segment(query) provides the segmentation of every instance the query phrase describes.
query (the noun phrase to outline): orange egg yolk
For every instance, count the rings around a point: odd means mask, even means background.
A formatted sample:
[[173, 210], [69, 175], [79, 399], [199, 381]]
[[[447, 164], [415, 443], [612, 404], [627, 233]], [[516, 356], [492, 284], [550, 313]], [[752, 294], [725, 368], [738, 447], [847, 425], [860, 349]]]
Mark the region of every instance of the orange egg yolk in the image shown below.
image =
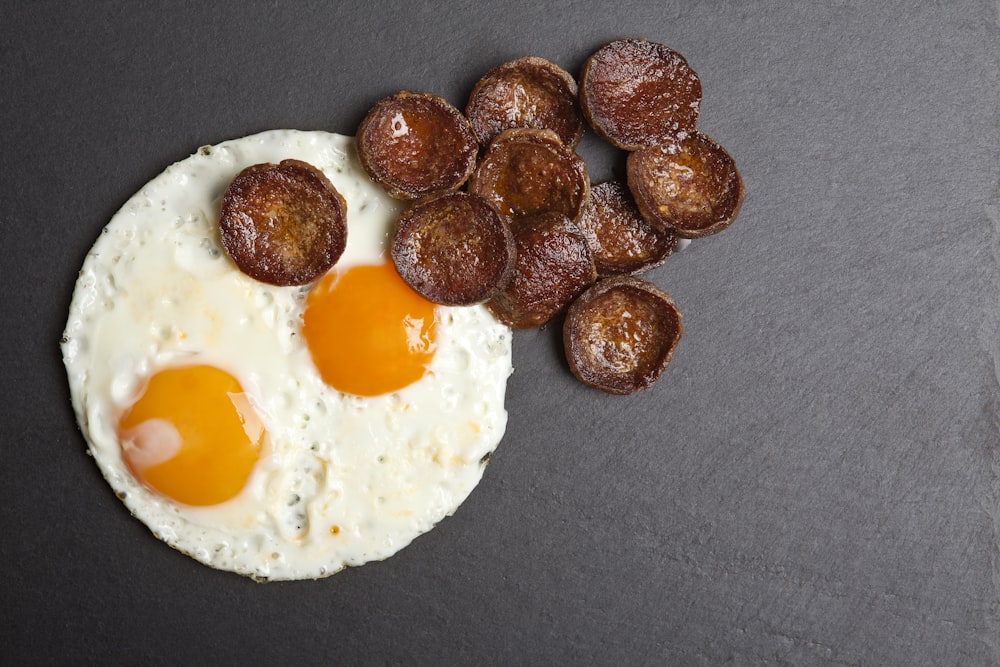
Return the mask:
[[400, 277], [390, 262], [377, 265], [362, 265], [327, 274], [309, 293], [303, 316], [303, 332], [314, 363], [326, 383], [339, 391], [362, 396], [376, 396], [401, 389], [420, 379], [425, 373], [435, 351], [435, 305], [412, 290]]
[[258, 458], [265, 433], [263, 424], [238, 381], [226, 372], [211, 366], [198, 365], [161, 370], [151, 376], [141, 396], [120, 418], [118, 432], [125, 462], [137, 479], [161, 494], [187, 505], [212, 505], [231, 499], [244, 487]]

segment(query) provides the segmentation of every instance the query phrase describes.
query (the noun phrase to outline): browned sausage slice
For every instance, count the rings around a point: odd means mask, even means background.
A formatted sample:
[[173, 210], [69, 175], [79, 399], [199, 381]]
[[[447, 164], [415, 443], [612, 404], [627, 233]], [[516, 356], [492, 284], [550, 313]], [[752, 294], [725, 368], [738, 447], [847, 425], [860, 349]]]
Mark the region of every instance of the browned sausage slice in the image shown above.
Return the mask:
[[632, 276], [620, 276], [602, 280], [585, 292], [569, 307], [564, 324], [564, 345], [571, 372], [585, 384], [613, 394], [627, 394], [648, 388], [662, 375], [682, 334], [681, 315], [670, 296], [651, 283]]
[[573, 76], [551, 61], [535, 56], [526, 56], [494, 67], [479, 80], [471, 93], [466, 112], [482, 147], [486, 147], [503, 130], [514, 128], [552, 129], [566, 146], [575, 147], [582, 136], [584, 124], [577, 102], [578, 88]]
[[503, 290], [486, 305], [499, 321], [515, 329], [537, 328], [545, 324], [596, 279], [596, 270], [588, 247], [578, 227], [564, 215], [550, 212], [514, 221], [511, 225], [516, 247], [515, 271], [512, 278]]
[[550, 212], [560, 213], [574, 221], [578, 220], [589, 196], [589, 179], [586, 166], [582, 158], [562, 143], [552, 130], [510, 129], [500, 134], [490, 145], [469, 181], [468, 190], [482, 196], [492, 203], [502, 215], [515, 219]]
[[580, 103], [584, 115], [597, 132], [619, 148], [630, 150], [659, 144], [694, 130], [698, 119], [702, 91], [699, 77], [680, 54], [661, 44], [637, 39], [625, 39], [608, 43], [591, 55], [585, 63], [580, 80]]
[[474, 168], [479, 147], [471, 126], [459, 110], [442, 98], [428, 93], [404, 91], [375, 103], [357, 130], [357, 146], [362, 165], [372, 179], [384, 187], [388, 194], [403, 201], [457, 190], [468, 178]]
[[513, 235], [508, 225], [482, 197], [464, 192], [457, 192], [415, 202], [398, 220], [392, 246], [392, 258], [401, 277], [416, 291], [432, 302], [445, 305], [467, 305], [483, 302], [495, 295], [507, 282], [513, 273], [515, 253]]
[[251, 166], [240, 172], [224, 193], [219, 226], [221, 242], [228, 254], [244, 273], [260, 281], [276, 285], [302, 285], [313, 281], [330, 269], [344, 251], [347, 234], [345, 200], [320, 170], [305, 162], [288, 159], [276, 164], [267, 163]]
[[628, 185], [643, 216], [654, 227], [666, 229], [683, 238], [697, 238], [714, 234], [729, 226], [738, 215], [744, 196], [744, 184], [733, 159], [721, 146], [705, 135], [696, 132], [677, 142], [672, 142], [631, 153], [627, 160], [627, 173]]
[[591, 186], [591, 196], [578, 224], [593, 254], [598, 275], [603, 277], [638, 273], [662, 264], [677, 247], [677, 237], [670, 232], [655, 229], [643, 219], [627, 186], [619, 181], [608, 181]]

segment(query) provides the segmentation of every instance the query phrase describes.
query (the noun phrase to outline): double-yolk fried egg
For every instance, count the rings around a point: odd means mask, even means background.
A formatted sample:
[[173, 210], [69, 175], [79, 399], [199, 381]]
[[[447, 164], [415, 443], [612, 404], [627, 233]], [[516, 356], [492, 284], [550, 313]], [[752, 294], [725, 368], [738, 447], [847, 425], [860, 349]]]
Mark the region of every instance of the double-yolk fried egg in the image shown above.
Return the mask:
[[[504, 391], [511, 368], [511, 334], [481, 306], [443, 307], [426, 302], [398, 278], [387, 251], [400, 205], [369, 180], [356, 157], [353, 139], [329, 133], [279, 130], [205, 147], [146, 184], [112, 219], [87, 256], [77, 284], [62, 345], [74, 409], [100, 471], [126, 506], [162, 540], [208, 565], [263, 580], [313, 578], [391, 555], [455, 510], [474, 488], [505, 429]], [[221, 198], [232, 179], [247, 166], [292, 158], [308, 162], [323, 172], [347, 202], [347, 246], [334, 268], [316, 283], [301, 287], [275, 287], [243, 275], [222, 249], [217, 228]]]

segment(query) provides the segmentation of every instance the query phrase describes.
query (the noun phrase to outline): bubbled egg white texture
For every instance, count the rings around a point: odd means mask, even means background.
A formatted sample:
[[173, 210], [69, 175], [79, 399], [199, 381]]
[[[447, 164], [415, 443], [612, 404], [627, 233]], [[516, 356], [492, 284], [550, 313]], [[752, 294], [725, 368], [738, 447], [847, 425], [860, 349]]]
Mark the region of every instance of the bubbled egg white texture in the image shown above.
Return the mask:
[[[336, 268], [389, 261], [386, 251], [400, 206], [367, 178], [357, 158], [352, 138], [329, 133], [276, 130], [203, 148], [152, 180], [113, 217], [86, 258], [77, 283], [62, 346], [75, 411], [99, 469], [129, 509], [162, 540], [208, 565], [263, 580], [314, 578], [390, 556], [457, 508], [482, 477], [486, 457], [495, 449], [505, 430], [504, 391], [511, 368], [511, 334], [482, 307], [437, 308], [437, 348], [425, 377], [400, 390], [371, 398], [343, 394], [325, 384], [314, 366], [302, 335], [302, 314], [308, 287], [274, 287], [242, 275], [219, 245], [217, 226], [221, 197], [233, 178], [246, 166], [295, 157], [321, 169], [347, 202], [348, 241]], [[206, 364], [220, 368], [236, 378], [267, 429], [260, 456], [245, 486], [234, 498], [215, 505], [189, 506], [168, 499], [137, 481], [124, 462], [116, 422], [156, 370], [187, 364]]]

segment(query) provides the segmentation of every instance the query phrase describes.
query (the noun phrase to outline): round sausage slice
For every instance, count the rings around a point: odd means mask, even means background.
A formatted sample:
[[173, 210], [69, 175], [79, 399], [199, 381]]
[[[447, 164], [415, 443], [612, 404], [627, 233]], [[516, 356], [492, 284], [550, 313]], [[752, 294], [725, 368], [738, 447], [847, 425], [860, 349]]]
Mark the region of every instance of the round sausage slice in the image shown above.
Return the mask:
[[276, 164], [267, 163], [251, 166], [240, 172], [228, 187], [223, 197], [219, 228], [222, 245], [241, 271], [257, 280], [274, 285], [302, 285], [313, 281], [330, 269], [344, 251], [347, 235], [345, 200], [320, 170], [305, 162], [289, 159]]
[[515, 329], [537, 328], [545, 324], [596, 279], [596, 271], [590, 251], [578, 227], [564, 215], [550, 212], [514, 221], [511, 225], [516, 247], [515, 271], [512, 278], [501, 292], [486, 304], [499, 321]]
[[592, 186], [590, 199], [580, 219], [579, 226], [593, 254], [598, 275], [602, 277], [639, 273], [660, 265], [676, 250], [678, 242], [677, 237], [668, 231], [655, 229], [643, 219], [627, 186], [619, 181], [607, 181]]
[[550, 212], [563, 214], [574, 222], [578, 220], [589, 196], [590, 182], [584, 160], [570, 148], [564, 145], [553, 131], [532, 129], [509, 129], [500, 134], [490, 145], [469, 181], [468, 190], [482, 196], [492, 203], [503, 216], [514, 219]]
[[733, 159], [721, 146], [705, 135], [695, 132], [684, 139], [630, 153], [626, 163], [628, 185], [643, 217], [656, 228], [668, 230], [683, 238], [697, 238], [714, 234], [729, 226], [737, 218], [744, 196], [744, 184]]
[[508, 225], [482, 197], [464, 192], [456, 192], [416, 202], [398, 219], [391, 252], [398, 273], [413, 289], [432, 302], [445, 305], [467, 305], [483, 302], [495, 295], [507, 282], [513, 273], [515, 252], [513, 235]]
[[580, 85], [580, 102], [583, 113], [596, 132], [619, 148], [630, 150], [659, 144], [694, 130], [699, 114], [702, 91], [699, 77], [680, 54], [662, 44], [636, 39], [623, 39], [606, 44], [588, 58], [582, 71]]
[[575, 147], [582, 137], [584, 124], [577, 101], [578, 88], [573, 76], [551, 61], [535, 56], [526, 56], [494, 67], [479, 80], [471, 93], [466, 112], [482, 147], [486, 147], [502, 131], [513, 128], [552, 129], [566, 146]]
[[564, 324], [564, 345], [569, 366], [574, 375], [587, 385], [614, 394], [628, 394], [648, 388], [662, 375], [682, 334], [681, 314], [669, 295], [647, 281], [631, 276], [620, 276], [601, 280], [583, 294], [569, 307]]
[[468, 178], [474, 168], [479, 146], [470, 124], [460, 111], [441, 97], [422, 92], [403, 91], [376, 103], [363, 120], [357, 131], [357, 148], [362, 165], [373, 181], [382, 185], [390, 196], [405, 201], [457, 190]]

